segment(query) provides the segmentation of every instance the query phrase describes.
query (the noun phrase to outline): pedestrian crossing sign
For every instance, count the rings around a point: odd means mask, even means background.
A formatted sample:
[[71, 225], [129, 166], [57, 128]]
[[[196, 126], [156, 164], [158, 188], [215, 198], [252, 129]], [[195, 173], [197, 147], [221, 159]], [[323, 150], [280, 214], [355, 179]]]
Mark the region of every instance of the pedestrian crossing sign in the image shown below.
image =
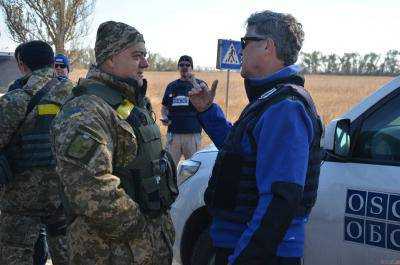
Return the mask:
[[237, 70], [241, 68], [242, 54], [241, 44], [240, 41], [229, 40], [219, 39], [218, 41], [217, 60], [217, 64], [216, 68], [219, 69]]

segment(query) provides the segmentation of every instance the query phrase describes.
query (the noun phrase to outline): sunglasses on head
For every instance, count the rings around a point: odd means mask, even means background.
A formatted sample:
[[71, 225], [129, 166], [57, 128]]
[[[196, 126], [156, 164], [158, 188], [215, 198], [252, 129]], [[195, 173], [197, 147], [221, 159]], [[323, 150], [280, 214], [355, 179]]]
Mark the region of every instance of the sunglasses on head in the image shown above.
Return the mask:
[[191, 64], [189, 63], [179, 63], [179, 67], [186, 67], [184, 66], [188, 67], [191, 67]]
[[62, 68], [63, 69], [67, 67], [65, 64], [55, 64], [54, 67], [57, 68]]
[[248, 44], [248, 41], [258, 41], [265, 40], [268, 38], [262, 37], [242, 37], [241, 40], [241, 44], [242, 50], [244, 50]]

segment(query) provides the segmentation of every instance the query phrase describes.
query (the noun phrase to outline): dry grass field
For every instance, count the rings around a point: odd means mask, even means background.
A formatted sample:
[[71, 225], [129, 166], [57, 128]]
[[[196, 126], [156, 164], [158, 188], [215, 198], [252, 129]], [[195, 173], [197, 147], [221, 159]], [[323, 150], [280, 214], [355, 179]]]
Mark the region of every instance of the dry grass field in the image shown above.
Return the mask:
[[[334, 118], [348, 110], [352, 106], [373, 92], [383, 84], [392, 79], [391, 77], [361, 76], [339, 76], [317, 75], [306, 75], [306, 87], [314, 98], [319, 112], [326, 124]], [[161, 102], [164, 90], [168, 83], [178, 78], [179, 76], [178, 72], [146, 72], [145, 75], [148, 81], [148, 96], [151, 98], [157, 117], [160, 117], [160, 112]], [[228, 118], [232, 121], [237, 119], [241, 111], [247, 103], [243, 82], [239, 73], [230, 73], [230, 80]], [[226, 72], [202, 72], [195, 75], [209, 84], [215, 79], [219, 79], [219, 84], [216, 97], [217, 103], [223, 107], [225, 103], [226, 81]], [[80, 77], [85, 77], [86, 70], [75, 70], [70, 77], [76, 82]], [[208, 145], [210, 141], [207, 136], [203, 136], [203, 146]], [[163, 136], [166, 134], [166, 128], [160, 124]]]

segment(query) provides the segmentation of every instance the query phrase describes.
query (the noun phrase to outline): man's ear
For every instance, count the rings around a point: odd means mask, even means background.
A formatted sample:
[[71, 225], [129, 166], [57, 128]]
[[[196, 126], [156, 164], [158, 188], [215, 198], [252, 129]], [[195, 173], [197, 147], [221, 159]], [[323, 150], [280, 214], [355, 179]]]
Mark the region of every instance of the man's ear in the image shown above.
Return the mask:
[[17, 64], [20, 72], [24, 75], [30, 73], [31, 71], [27, 65], [23, 62], [21, 60], [17, 60]]
[[107, 58], [105, 62], [101, 65], [101, 68], [107, 71], [112, 71], [114, 68], [114, 63], [113, 56], [112, 56], [108, 58]]
[[275, 42], [270, 38], [268, 38], [265, 43], [265, 48], [267, 51], [267, 53], [271, 53], [276, 51], [276, 49]]

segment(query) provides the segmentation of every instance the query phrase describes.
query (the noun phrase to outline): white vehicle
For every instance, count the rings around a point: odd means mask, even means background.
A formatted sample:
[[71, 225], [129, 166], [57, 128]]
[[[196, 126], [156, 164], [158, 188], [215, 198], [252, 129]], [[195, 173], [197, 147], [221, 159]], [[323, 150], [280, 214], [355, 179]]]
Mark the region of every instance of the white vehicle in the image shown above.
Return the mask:
[[[322, 143], [327, 155], [321, 167], [320, 183], [317, 202], [312, 211], [307, 228], [304, 261], [304, 265], [361, 265], [400, 264], [400, 76], [382, 87], [342, 116], [327, 125]], [[205, 207], [203, 197], [217, 154], [216, 147], [211, 147], [195, 154], [191, 159], [183, 161], [179, 164], [178, 173], [189, 178], [180, 185], [180, 194], [172, 209], [172, 213], [176, 231], [176, 239], [174, 247], [176, 262], [180, 262], [184, 265], [194, 265], [213, 264], [213, 252], [208, 230], [211, 218]]]
[[21, 76], [13, 53], [4, 52], [0, 52], [0, 93], [4, 93], [2, 92], [1, 88], [5, 89], [9, 84], [9, 83], [18, 78]]

